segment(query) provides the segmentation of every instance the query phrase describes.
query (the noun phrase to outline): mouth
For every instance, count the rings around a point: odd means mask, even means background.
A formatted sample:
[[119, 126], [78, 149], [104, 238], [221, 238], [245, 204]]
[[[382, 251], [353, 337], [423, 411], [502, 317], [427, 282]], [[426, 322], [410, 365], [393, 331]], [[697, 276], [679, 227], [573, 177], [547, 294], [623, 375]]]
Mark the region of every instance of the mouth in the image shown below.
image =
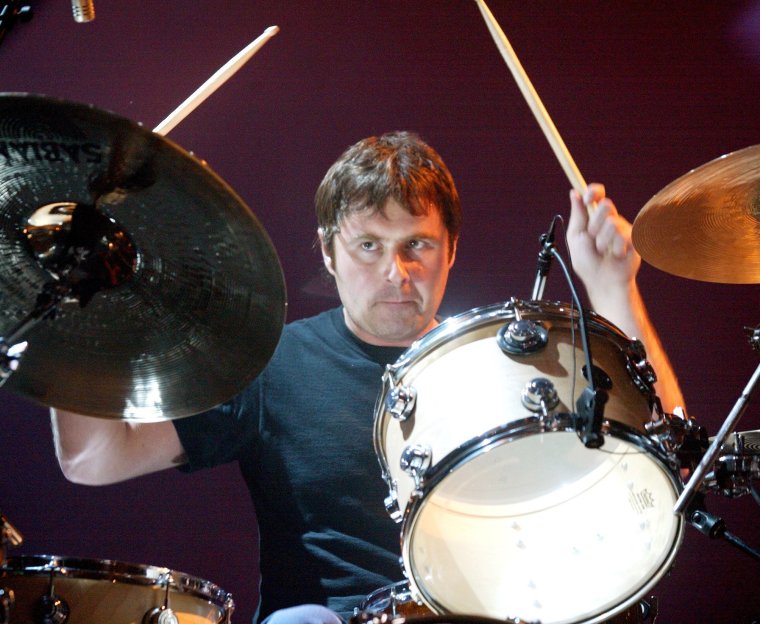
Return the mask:
[[417, 311], [420, 307], [419, 302], [412, 300], [383, 300], [377, 302], [376, 305], [382, 308], [384, 308], [391, 313], [395, 311], [399, 313], [403, 311], [412, 310]]

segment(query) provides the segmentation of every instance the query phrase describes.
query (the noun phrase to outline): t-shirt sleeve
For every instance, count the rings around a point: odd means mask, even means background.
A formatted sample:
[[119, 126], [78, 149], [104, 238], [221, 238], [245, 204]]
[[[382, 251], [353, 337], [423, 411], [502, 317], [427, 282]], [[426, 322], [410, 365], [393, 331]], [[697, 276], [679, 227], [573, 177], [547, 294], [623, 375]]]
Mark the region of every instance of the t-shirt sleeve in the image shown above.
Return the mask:
[[181, 443], [188, 459], [187, 463], [180, 468], [187, 471], [211, 467], [239, 459], [242, 451], [247, 448], [258, 429], [260, 398], [260, 377], [236, 397], [206, 412], [173, 421]]

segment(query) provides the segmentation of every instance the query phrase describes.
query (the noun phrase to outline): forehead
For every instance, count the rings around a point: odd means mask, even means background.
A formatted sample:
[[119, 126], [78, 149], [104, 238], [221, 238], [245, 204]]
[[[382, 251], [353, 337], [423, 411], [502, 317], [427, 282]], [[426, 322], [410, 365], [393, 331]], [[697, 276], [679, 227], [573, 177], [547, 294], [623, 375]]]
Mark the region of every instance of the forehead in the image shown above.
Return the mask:
[[372, 236], [382, 238], [402, 238], [410, 236], [445, 237], [447, 232], [439, 211], [432, 205], [425, 214], [415, 215], [411, 214], [393, 199], [388, 199], [381, 209], [367, 208], [356, 212], [352, 212], [345, 216], [340, 225], [340, 230], [347, 236]]

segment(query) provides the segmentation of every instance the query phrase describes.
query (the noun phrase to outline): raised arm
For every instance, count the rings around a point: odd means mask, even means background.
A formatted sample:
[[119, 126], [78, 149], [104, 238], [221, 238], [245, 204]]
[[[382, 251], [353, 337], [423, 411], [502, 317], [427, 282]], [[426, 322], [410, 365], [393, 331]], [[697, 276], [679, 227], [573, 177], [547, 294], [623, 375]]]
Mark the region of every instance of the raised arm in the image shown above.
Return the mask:
[[[629, 336], [638, 338], [644, 343], [649, 361], [658, 376], [656, 391], [666, 412], [672, 412], [675, 407], [685, 407], [683, 398], [676, 376], [658, 335], [650, 320], [636, 281], [641, 259], [633, 246], [631, 238], [632, 225], [619, 214], [613, 202], [605, 196], [605, 188], [599, 184], [590, 184], [584, 199], [576, 191], [571, 191], [571, 214], [567, 232], [574, 270], [583, 281], [593, 310], [616, 325]], [[590, 217], [584, 204], [598, 203], [596, 209]]]
[[184, 451], [174, 427], [170, 421], [137, 424], [124, 421], [97, 418], [51, 409], [51, 421], [56, 455], [64, 476], [72, 482], [90, 485], [103, 485], [118, 482], [185, 463]]

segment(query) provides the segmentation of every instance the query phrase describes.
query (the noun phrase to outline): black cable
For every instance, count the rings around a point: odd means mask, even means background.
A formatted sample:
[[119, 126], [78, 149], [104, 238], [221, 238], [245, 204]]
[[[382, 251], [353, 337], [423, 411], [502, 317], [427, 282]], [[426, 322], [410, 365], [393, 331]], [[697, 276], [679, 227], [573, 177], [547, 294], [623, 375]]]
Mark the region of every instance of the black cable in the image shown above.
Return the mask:
[[551, 251], [553, 258], [557, 260], [566, 278], [573, 302], [578, 310], [579, 328], [581, 336], [581, 342], [585, 357], [586, 366], [588, 373], [588, 378], [589, 386], [594, 393], [596, 389], [594, 380], [590, 347], [586, 329], [584, 308], [582, 306], [570, 274], [566, 264], [555, 248], [552, 246]]

